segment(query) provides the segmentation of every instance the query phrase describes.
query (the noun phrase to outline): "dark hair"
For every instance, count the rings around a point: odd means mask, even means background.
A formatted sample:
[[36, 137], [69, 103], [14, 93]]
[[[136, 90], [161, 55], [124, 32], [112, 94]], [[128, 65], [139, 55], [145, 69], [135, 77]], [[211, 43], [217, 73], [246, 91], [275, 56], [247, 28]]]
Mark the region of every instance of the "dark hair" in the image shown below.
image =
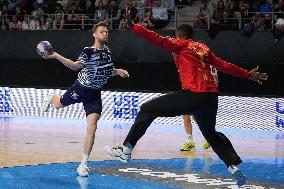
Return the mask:
[[108, 26], [108, 25], [107, 21], [100, 21], [94, 25], [92, 29], [93, 34], [97, 29], [99, 26], [103, 26], [107, 28]]
[[187, 24], [183, 24], [179, 26], [178, 26], [176, 30], [176, 35], [180, 37], [180, 38], [184, 38], [187, 39], [192, 38], [193, 34], [193, 29], [191, 25]]

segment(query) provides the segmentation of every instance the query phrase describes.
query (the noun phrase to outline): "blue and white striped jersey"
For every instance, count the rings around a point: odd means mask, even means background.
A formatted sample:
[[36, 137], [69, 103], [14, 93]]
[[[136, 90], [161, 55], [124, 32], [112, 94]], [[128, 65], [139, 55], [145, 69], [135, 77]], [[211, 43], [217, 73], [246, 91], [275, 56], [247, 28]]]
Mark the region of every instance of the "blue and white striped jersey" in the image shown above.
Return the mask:
[[85, 47], [83, 51], [80, 55], [78, 59], [83, 65], [83, 69], [79, 72], [77, 81], [78, 80], [83, 86], [88, 87], [94, 89], [98, 89], [102, 87], [113, 73], [114, 69], [114, 67], [113, 63], [111, 59], [111, 53], [108, 47], [106, 46], [101, 47], [103, 48], [97, 49], [99, 48], [89, 47]]

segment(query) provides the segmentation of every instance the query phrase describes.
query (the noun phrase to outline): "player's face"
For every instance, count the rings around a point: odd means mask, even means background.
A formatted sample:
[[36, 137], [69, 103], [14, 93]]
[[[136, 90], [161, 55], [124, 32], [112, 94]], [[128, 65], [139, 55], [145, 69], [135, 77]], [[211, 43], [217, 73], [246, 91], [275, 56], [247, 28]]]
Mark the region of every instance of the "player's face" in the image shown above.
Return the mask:
[[103, 44], [107, 43], [108, 41], [108, 30], [107, 28], [103, 26], [99, 26], [96, 30], [94, 34], [95, 39], [99, 42]]

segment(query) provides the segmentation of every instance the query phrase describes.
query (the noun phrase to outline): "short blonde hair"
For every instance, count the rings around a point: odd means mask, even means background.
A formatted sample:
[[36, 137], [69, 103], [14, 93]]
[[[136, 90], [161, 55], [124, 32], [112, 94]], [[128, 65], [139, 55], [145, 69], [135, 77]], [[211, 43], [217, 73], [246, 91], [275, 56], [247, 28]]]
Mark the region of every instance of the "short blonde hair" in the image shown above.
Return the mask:
[[107, 28], [108, 26], [108, 25], [107, 21], [100, 21], [94, 25], [92, 29], [93, 34], [97, 29], [99, 26], [103, 26]]

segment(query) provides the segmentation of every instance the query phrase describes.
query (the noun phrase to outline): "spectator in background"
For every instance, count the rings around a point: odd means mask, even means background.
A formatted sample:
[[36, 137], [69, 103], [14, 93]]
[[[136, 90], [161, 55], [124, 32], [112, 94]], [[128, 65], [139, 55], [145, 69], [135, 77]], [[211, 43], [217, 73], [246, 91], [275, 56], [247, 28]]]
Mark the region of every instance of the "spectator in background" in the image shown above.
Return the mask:
[[168, 25], [169, 21], [168, 12], [166, 8], [161, 6], [161, 0], [154, 0], [155, 2], [155, 6], [157, 7], [152, 7], [152, 14], [153, 12], [152, 16], [154, 20], [154, 22], [155, 28], [153, 29], [160, 29]]
[[228, 12], [224, 12], [223, 14], [223, 18], [219, 23], [219, 29], [222, 30], [233, 30], [237, 29], [235, 23], [232, 19], [232, 15], [231, 17]]
[[129, 29], [127, 27], [127, 22], [125, 14], [124, 14], [122, 19], [120, 21], [119, 26], [119, 30]]
[[251, 22], [251, 20], [253, 16], [253, 14], [251, 12], [250, 8], [250, 4], [247, 2], [246, 1], [243, 5], [243, 6], [240, 11], [241, 11], [242, 26], [243, 25], [247, 23]]
[[33, 4], [33, 11], [31, 12], [31, 16], [32, 14], [35, 18], [39, 18], [45, 14], [43, 10], [40, 5], [36, 2]]
[[200, 1], [202, 2], [199, 12], [194, 21], [193, 26], [194, 29], [206, 29], [208, 26], [208, 21], [211, 14], [211, 12], [213, 12], [214, 11], [210, 8], [212, 8], [208, 2], [208, 0], [204, 0]]
[[237, 1], [229, 0], [226, 7], [226, 11], [224, 12], [227, 12], [228, 16], [233, 27], [233, 29], [237, 29], [238, 28], [241, 17], [241, 9], [244, 9], [244, 3], [243, 1], [239, 1], [239, 4]]
[[63, 14], [59, 12], [58, 11], [55, 15], [55, 17], [53, 21], [53, 30], [62, 30], [64, 26], [64, 14]]
[[62, 30], [64, 26], [64, 17], [65, 11], [61, 4], [59, 3], [57, 3], [56, 6], [56, 11], [54, 13], [53, 28], [55, 30]]
[[82, 14], [84, 14], [84, 19], [85, 29], [91, 29], [93, 27], [95, 15], [95, 9], [94, 5], [93, 5], [91, 0], [86, 0], [85, 6], [83, 10], [82, 9]]
[[98, 3], [98, 7], [96, 8], [94, 18], [94, 22], [96, 23], [100, 21], [106, 20], [106, 10], [104, 5], [102, 1], [99, 1]]
[[124, 7], [121, 11], [121, 16], [120, 20], [119, 29], [127, 29], [126, 16], [127, 11], [130, 11], [130, 15], [132, 20], [136, 22], [139, 20], [138, 11], [136, 8], [135, 6], [134, 8], [133, 1], [131, 0], [126, 0], [124, 5], [122, 6]]
[[226, 5], [226, 7], [224, 3], [224, 5], [227, 13], [228, 11], [229, 15], [231, 13], [239, 12], [240, 10], [240, 8], [238, 8], [243, 6], [243, 1], [239, 1], [239, 5], [237, 1], [232, 0], [228, 0]]
[[142, 24], [144, 26], [148, 29], [153, 29], [155, 28], [154, 21], [152, 14], [152, 10], [150, 9], [146, 9], [145, 12]]
[[23, 22], [25, 13], [19, 5], [17, 5], [15, 11], [15, 13], [14, 13], [17, 17], [18, 20], [22, 22]]
[[121, 16], [121, 11], [117, 4], [115, 0], [111, 0], [109, 5], [107, 9], [107, 21], [111, 23], [111, 25], [110, 23], [111, 29], [117, 29], [119, 28], [119, 24]]
[[22, 23], [20, 20], [19, 22], [16, 15], [13, 15], [11, 21], [9, 23], [9, 30], [21, 30], [22, 28]]
[[77, 6], [77, 4], [76, 3], [72, 3], [68, 11], [67, 19], [65, 23], [64, 24], [64, 28], [67, 29], [80, 29], [82, 28], [81, 23], [82, 25], [82, 15], [81, 17], [82, 12], [81, 8]]
[[62, 14], [66, 14], [66, 12], [62, 5], [59, 3], [56, 4], [56, 9], [54, 13], [55, 14], [59, 13]]
[[37, 19], [32, 15], [30, 15], [29, 20], [29, 29], [32, 30], [37, 30], [39, 23]]
[[22, 25], [22, 29], [23, 31], [30, 30], [29, 23], [29, 18], [26, 14], [24, 17], [24, 19]]
[[272, 8], [273, 8], [273, 12], [284, 12], [284, 0], [278, 0], [277, 3], [274, 4]]
[[161, 0], [161, 6], [167, 9], [167, 10], [169, 14], [173, 14], [175, 11], [175, 0]]
[[1, 16], [7, 16], [12, 14], [12, 12], [8, 10], [8, 5], [4, 4], [3, 3], [1, 10]]
[[219, 0], [217, 4], [217, 6], [214, 10], [212, 18], [212, 22], [217, 23], [218, 23], [223, 19], [223, 15], [226, 9], [225, 10], [224, 2], [221, 0]]
[[93, 20], [94, 19], [95, 11], [95, 6], [93, 5], [91, 0], [86, 0], [86, 2], [84, 8], [82, 10], [82, 14], [86, 14], [85, 15], [84, 19], [90, 20], [91, 19]]
[[9, 28], [9, 19], [8, 15], [12, 14], [11, 13], [8, 9], [8, 5], [3, 3], [1, 13], [2, 18], [1, 21], [2, 22], [1, 25], [1, 29], [4, 30], [8, 30]]
[[49, 28], [49, 24], [45, 16], [41, 16], [39, 19], [39, 23], [37, 27], [37, 30], [47, 30]]
[[252, 22], [254, 29], [263, 29], [264, 26], [263, 21], [263, 20], [260, 13], [258, 13], [260, 12], [256, 13], [252, 19]]
[[272, 15], [268, 13], [264, 15], [264, 17], [263, 21], [264, 27], [263, 28], [267, 30], [271, 30], [272, 28], [273, 22]]
[[124, 4], [124, 9], [121, 10], [121, 17], [122, 15], [121, 19], [124, 19], [125, 18], [126, 10], [130, 10], [131, 19], [136, 22], [138, 19], [138, 15], [137, 17], [138, 10], [134, 7], [133, 2], [132, 0], [127, 0], [125, 6]]
[[275, 24], [274, 23], [274, 28], [273, 32], [274, 38], [276, 41], [277, 43], [280, 40], [284, 33], [284, 12], [281, 13], [283, 14], [279, 14], [278, 17], [278, 18]]

